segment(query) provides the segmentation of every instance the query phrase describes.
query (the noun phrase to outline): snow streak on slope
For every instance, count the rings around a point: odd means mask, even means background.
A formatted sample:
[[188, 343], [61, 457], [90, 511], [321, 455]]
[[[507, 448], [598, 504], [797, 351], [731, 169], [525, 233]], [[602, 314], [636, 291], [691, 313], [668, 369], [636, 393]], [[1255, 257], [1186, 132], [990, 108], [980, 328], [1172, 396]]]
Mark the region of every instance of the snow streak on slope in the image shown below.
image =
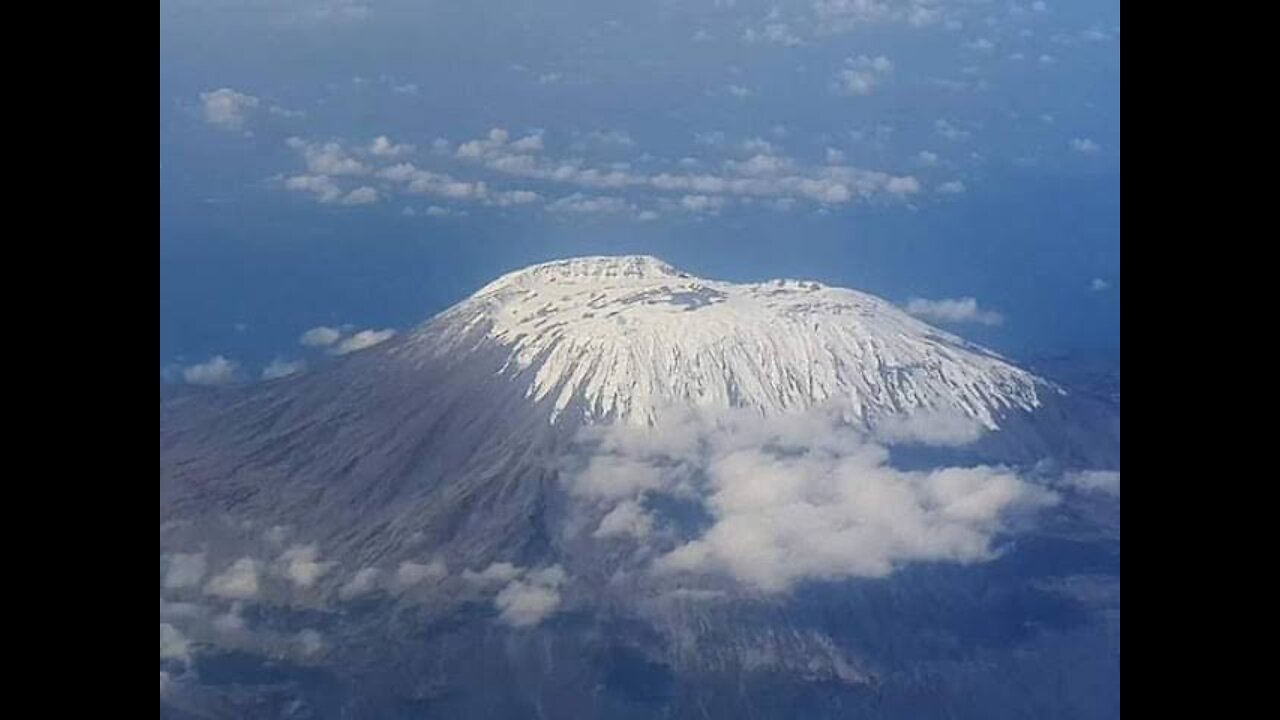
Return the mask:
[[1035, 409], [1048, 385], [995, 355], [912, 318], [885, 301], [863, 293], [809, 282], [779, 280], [756, 284], [736, 284], [696, 278], [650, 256], [580, 258], [538, 265], [503, 276], [417, 330], [395, 353], [424, 359], [449, 354], [465, 355], [480, 346], [499, 347], [507, 359], [500, 374], [525, 379], [531, 400], [553, 400], [552, 424], [571, 414], [586, 422], [613, 421], [652, 425], [664, 406], [683, 404], [712, 408], [747, 407], [769, 415], [836, 403], [851, 408], [852, 420], [871, 427], [886, 418], [933, 413], [961, 415], [994, 430], [1003, 411]]

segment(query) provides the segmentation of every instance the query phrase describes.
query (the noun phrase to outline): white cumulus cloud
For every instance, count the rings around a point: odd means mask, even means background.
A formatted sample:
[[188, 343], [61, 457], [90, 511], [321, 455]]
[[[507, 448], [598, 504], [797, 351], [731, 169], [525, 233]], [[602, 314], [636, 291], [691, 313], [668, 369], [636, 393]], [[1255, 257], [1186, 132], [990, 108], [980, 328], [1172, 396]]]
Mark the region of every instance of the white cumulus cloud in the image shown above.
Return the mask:
[[408, 588], [424, 582], [432, 582], [444, 579], [448, 574], [448, 568], [442, 560], [437, 559], [425, 564], [408, 561], [401, 563], [397, 569], [395, 578], [398, 586], [402, 588]]
[[1089, 155], [1097, 154], [1101, 150], [1101, 146], [1092, 139], [1084, 138], [1073, 138], [1070, 144], [1072, 150], [1079, 153]]
[[344, 355], [366, 349], [382, 343], [392, 338], [397, 332], [392, 329], [374, 330], [370, 329], [360, 331], [340, 341], [332, 350], [333, 354]]
[[568, 578], [558, 565], [545, 569], [526, 573], [523, 578], [511, 581], [495, 596], [494, 603], [500, 614], [499, 619], [505, 624], [519, 628], [535, 626], [555, 612], [561, 601], [559, 589]]
[[335, 563], [319, 561], [318, 547], [314, 544], [293, 546], [282, 553], [279, 562], [283, 576], [289, 580], [300, 589], [307, 589], [314, 585], [316, 581], [333, 567]]
[[859, 57], [846, 59], [845, 66], [837, 73], [836, 82], [836, 89], [840, 94], [863, 96], [869, 95], [881, 85], [893, 69], [893, 64], [889, 59], [883, 56], [872, 57], [860, 56]]
[[[614, 427], [591, 434], [599, 442], [585, 472], [568, 480], [578, 496], [600, 489], [593, 502], [617, 502], [595, 533], [607, 526], [606, 536], [645, 538], [651, 525], [639, 519], [639, 501], [647, 495], [658, 494], [697, 500], [712, 520], [709, 526], [659, 557], [651, 569], [661, 575], [680, 573], [724, 575], [766, 592], [784, 591], [800, 581], [887, 575], [903, 564], [920, 561], [979, 562], [995, 556], [994, 540], [1010, 515], [1056, 502], [1056, 495], [1002, 467], [950, 467], [924, 471], [904, 471], [891, 466], [887, 449], [831, 412], [813, 412], [765, 419], [745, 411], [668, 415], [653, 428]], [[935, 420], [917, 427], [892, 429], [901, 438], [953, 445], [973, 438], [969, 429]], [[620, 501], [621, 487], [608, 477], [608, 466], [618, 465], [634, 476], [638, 465], [650, 467], [658, 478], [631, 484], [634, 494]]]
[[226, 384], [235, 381], [239, 364], [221, 355], [217, 355], [204, 362], [183, 368], [182, 373], [183, 380], [188, 384], [209, 386]]
[[236, 561], [223, 572], [210, 579], [204, 588], [207, 594], [231, 599], [246, 600], [257, 597], [259, 589], [259, 563], [252, 558], [245, 557]]
[[903, 308], [910, 314], [927, 320], [948, 323], [973, 323], [990, 326], [1001, 325], [1004, 321], [1004, 316], [998, 312], [982, 309], [975, 298], [969, 297], [933, 300], [921, 298], [911, 298]]
[[298, 340], [300, 344], [307, 347], [327, 347], [332, 345], [338, 341], [342, 335], [341, 329], [325, 326], [319, 326], [310, 329], [303, 333]]
[[368, 186], [362, 186], [350, 191], [339, 200], [339, 204], [350, 206], [374, 204], [378, 202], [380, 198], [378, 192], [375, 188]]
[[371, 168], [350, 154], [341, 144], [336, 142], [318, 143], [309, 142], [296, 137], [292, 137], [285, 141], [289, 147], [299, 152], [303, 157], [309, 174], [326, 177], [366, 175], [371, 172]]
[[618, 504], [601, 519], [593, 536], [597, 538], [625, 537], [644, 538], [650, 535], [653, 530], [653, 518], [644, 508], [641, 503], [635, 500], [628, 500]]
[[414, 152], [416, 148], [410, 144], [398, 144], [393, 142], [386, 136], [378, 136], [372, 142], [369, 147], [369, 151], [372, 155], [383, 158], [397, 158]]
[[259, 98], [238, 92], [229, 88], [222, 88], [200, 94], [204, 120], [215, 127], [227, 130], [240, 130], [244, 125], [250, 112], [260, 105]]

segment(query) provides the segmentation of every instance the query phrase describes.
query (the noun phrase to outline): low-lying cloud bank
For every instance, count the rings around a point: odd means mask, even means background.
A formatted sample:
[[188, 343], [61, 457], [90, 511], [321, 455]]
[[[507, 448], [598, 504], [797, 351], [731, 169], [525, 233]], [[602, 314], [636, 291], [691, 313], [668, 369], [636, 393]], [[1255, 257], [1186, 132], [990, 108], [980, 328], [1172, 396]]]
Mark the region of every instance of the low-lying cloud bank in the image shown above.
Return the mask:
[[[1054, 503], [1058, 496], [1007, 468], [984, 466], [905, 471], [890, 466], [888, 448], [842, 420], [839, 412], [820, 411], [766, 419], [747, 412], [673, 413], [655, 427], [644, 429], [619, 426], [592, 430], [583, 438], [590, 455], [580, 468], [567, 474], [568, 491], [602, 518], [590, 531], [596, 539], [632, 538], [641, 543], [677, 540], [660, 553], [649, 569], [657, 574], [688, 573], [726, 575], [764, 592], [783, 591], [804, 580], [884, 576], [909, 562], [978, 562], [994, 557], [994, 540], [1012, 516]], [[956, 445], [978, 436], [967, 424], [932, 418], [920, 427], [896, 427], [888, 434], [900, 441]], [[700, 532], [663, 518], [650, 502], [661, 495], [699, 504], [710, 521]]]

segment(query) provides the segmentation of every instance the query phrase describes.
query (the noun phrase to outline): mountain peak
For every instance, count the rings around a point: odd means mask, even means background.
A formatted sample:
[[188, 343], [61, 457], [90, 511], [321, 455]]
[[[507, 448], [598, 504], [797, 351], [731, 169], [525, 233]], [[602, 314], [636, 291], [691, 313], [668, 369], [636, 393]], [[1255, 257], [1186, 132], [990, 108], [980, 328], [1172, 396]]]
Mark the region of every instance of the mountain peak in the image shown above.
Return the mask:
[[913, 318], [886, 301], [864, 293], [808, 281], [782, 280], [743, 284], [697, 278], [651, 256], [575, 258], [537, 265], [505, 275], [418, 329], [394, 352], [417, 365], [439, 359], [498, 357], [498, 376], [510, 380], [529, 403], [546, 408], [550, 421], [654, 423], [664, 407], [749, 408], [765, 414], [800, 411], [832, 403], [848, 407], [855, 418], [870, 426], [883, 419], [926, 413], [957, 413], [993, 430], [1004, 412], [1038, 407], [1042, 381], [993, 354]]
[[559, 281], [593, 281], [620, 282], [666, 278], [687, 278], [692, 276], [655, 257], [647, 255], [622, 255], [618, 256], [588, 256], [564, 259], [537, 264], [506, 274], [478, 291], [476, 295], [482, 295], [515, 285], [551, 283]]

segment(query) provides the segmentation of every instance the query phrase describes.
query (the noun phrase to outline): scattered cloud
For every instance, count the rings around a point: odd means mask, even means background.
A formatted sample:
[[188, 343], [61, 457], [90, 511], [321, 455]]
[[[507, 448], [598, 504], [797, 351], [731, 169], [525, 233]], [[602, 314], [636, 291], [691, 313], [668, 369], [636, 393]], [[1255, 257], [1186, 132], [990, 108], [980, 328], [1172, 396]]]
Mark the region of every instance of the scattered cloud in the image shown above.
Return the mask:
[[515, 190], [513, 191], [505, 191], [493, 193], [490, 198], [490, 204], [496, 207], [507, 207], [525, 205], [536, 203], [542, 200], [542, 196], [535, 192], [526, 190]]
[[[794, 199], [832, 205], [882, 198], [899, 200], [922, 190], [918, 179], [848, 166], [843, 152], [833, 148], [822, 165], [808, 166], [781, 154], [771, 142], [760, 140], [741, 146], [750, 156], [725, 160], [721, 172], [640, 171], [637, 167], [661, 165], [663, 160], [644, 154], [635, 162], [614, 162], [593, 166], [583, 157], [549, 157], [543, 131], [535, 131], [518, 138], [503, 128], [493, 128], [484, 136], [454, 146], [442, 138], [433, 143], [433, 153], [457, 162], [477, 165], [500, 176], [574, 188], [575, 192], [548, 201], [545, 194], [528, 188], [495, 188], [487, 180], [467, 180], [402, 161], [375, 167], [366, 161], [397, 160], [412, 148], [379, 136], [370, 146], [350, 150], [335, 142], [315, 143], [292, 137], [287, 143], [302, 155], [307, 171], [282, 178], [285, 189], [308, 194], [322, 204], [369, 205], [397, 193], [424, 195], [503, 208], [539, 204], [553, 214], [613, 215], [639, 220], [658, 219], [653, 206], [709, 213], [726, 206], [733, 198], [773, 200]], [[630, 148], [635, 141], [620, 131], [597, 131], [580, 136], [573, 148]], [[880, 77], [893, 66], [885, 57], [850, 59], [851, 70]], [[344, 189], [339, 178], [368, 175], [383, 184]], [[727, 151], [722, 132], [698, 137]], [[694, 158], [692, 163], [668, 161], [687, 170], [702, 166]]]
[[300, 589], [305, 589], [309, 588], [336, 564], [332, 562], [322, 562], [318, 560], [319, 554], [316, 544], [292, 546], [283, 553], [279, 560], [282, 575]]
[[[185, 662], [189, 660], [191, 649], [189, 641], [184, 634], [171, 624], [161, 622], [160, 627], [160, 660], [175, 660]], [[162, 677], [162, 691], [165, 678]]]
[[872, 57], [860, 56], [856, 58], [849, 58], [845, 60], [845, 67], [838, 72], [836, 82], [836, 89], [840, 94], [861, 96], [870, 95], [884, 80], [893, 71], [893, 64], [889, 59], [883, 56]]
[[931, 0], [817, 0], [812, 5], [816, 33], [822, 35], [846, 33], [876, 25], [897, 24], [913, 27], [928, 27], [946, 21], [942, 5]]
[[490, 565], [482, 571], [478, 572], [467, 569], [462, 572], [462, 579], [469, 584], [482, 585], [507, 583], [517, 578], [523, 573], [522, 569], [508, 562], [497, 562]]
[[223, 130], [236, 131], [243, 129], [249, 113], [260, 105], [260, 100], [256, 97], [227, 88], [200, 93], [203, 116], [207, 123]]
[[486, 183], [479, 181], [475, 182], [459, 180], [448, 174], [423, 170], [410, 163], [401, 163], [377, 171], [377, 177], [402, 187], [404, 191], [411, 194], [439, 196], [453, 200], [473, 201], [485, 199], [489, 193]]
[[618, 504], [602, 518], [592, 537], [599, 538], [627, 537], [638, 538], [646, 538], [652, 533], [654, 523], [653, 518], [644, 508], [641, 503], [635, 500], [627, 500]]
[[943, 182], [938, 187], [938, 192], [951, 195], [962, 194], [966, 192], [967, 188], [963, 182], [958, 180]]
[[351, 191], [345, 195], [339, 200], [340, 204], [349, 206], [373, 204], [379, 202], [379, 196], [378, 192], [375, 188], [368, 186], [362, 186]]
[[1092, 155], [1097, 154], [1101, 149], [1100, 145], [1091, 139], [1085, 138], [1073, 138], [1070, 143], [1071, 149], [1081, 154]]
[[918, 445], [948, 447], [958, 447], [970, 444], [981, 437], [986, 429], [975, 420], [959, 413], [947, 412], [924, 411], [906, 415], [895, 415], [877, 424], [873, 433], [877, 440], [890, 445]]
[[718, 212], [726, 206], [727, 202], [725, 198], [717, 196], [695, 195], [685, 195], [680, 200], [680, 204], [681, 208], [689, 212], [696, 213], [714, 213]]
[[1095, 43], [1104, 42], [1111, 40], [1112, 36], [1100, 28], [1094, 27], [1081, 32], [1079, 37], [1082, 41]]
[[633, 213], [636, 209], [632, 203], [622, 197], [600, 196], [588, 196], [581, 193], [576, 193], [551, 202], [547, 207], [548, 212], [584, 215], [612, 215]]
[[966, 140], [971, 137], [972, 133], [957, 126], [944, 119], [940, 119], [935, 122], [935, 130], [937, 134], [951, 141], [959, 141]]
[[917, 179], [909, 176], [903, 177], [892, 177], [888, 179], [885, 185], [885, 189], [888, 193], [896, 195], [907, 195], [919, 193], [921, 190], [921, 185]]
[[933, 300], [920, 298], [911, 298], [904, 307], [905, 311], [912, 315], [933, 321], [949, 323], [972, 323], [990, 326], [1001, 325], [1004, 321], [1003, 315], [997, 312], [980, 308], [976, 299], [971, 297]]
[[308, 330], [301, 335], [299, 339], [300, 344], [307, 347], [328, 347], [334, 344], [341, 338], [342, 334], [341, 330], [337, 328], [325, 326], [319, 326]]
[[[726, 163], [724, 174], [704, 173], [638, 172], [630, 166], [589, 167], [582, 159], [560, 160], [509, 151], [509, 133], [495, 128], [487, 137], [462, 144], [456, 153], [460, 158], [479, 163], [497, 173], [545, 182], [575, 186], [592, 191], [609, 190], [609, 195], [591, 195], [579, 192], [548, 203], [547, 211], [586, 214], [636, 214], [635, 201], [617, 194], [620, 190], [639, 194], [727, 196], [771, 198], [792, 197], [828, 204], [840, 204], [879, 196], [898, 197], [919, 190], [916, 179], [841, 165], [825, 165], [806, 169], [778, 154], [772, 144], [761, 140], [743, 147], [755, 156], [745, 161], [732, 160]], [[713, 133], [699, 136], [700, 142], [723, 145], [724, 135]]]
[[[711, 523], [659, 556], [651, 569], [660, 575], [687, 573], [725, 575], [765, 592], [785, 591], [800, 581], [885, 576], [904, 563], [920, 561], [969, 563], [989, 560], [996, 552], [992, 542], [1011, 516], [1056, 502], [1055, 494], [1023, 480], [1011, 469], [984, 466], [905, 471], [890, 466], [888, 450], [831, 410], [764, 419], [745, 410], [715, 413], [689, 412], [681, 416], [668, 415], [653, 428], [617, 426], [593, 431], [589, 475], [570, 478], [571, 490], [597, 492], [594, 502], [625, 497], [605, 516], [621, 538], [625, 528], [638, 530], [641, 543], [648, 533], [635, 508], [616, 510], [650, 495], [671, 495], [700, 503]], [[955, 443], [971, 436], [935, 419], [909, 430], [912, 436]], [[641, 482], [618, 483], [607, 470], [614, 465]], [[629, 485], [633, 493], [626, 497], [621, 487]]]
[[313, 656], [318, 654], [324, 650], [325, 646], [323, 635], [318, 631], [314, 629], [303, 629], [295, 636], [295, 643], [298, 650], [303, 656]]
[[342, 176], [358, 176], [371, 174], [371, 167], [353, 156], [338, 142], [317, 143], [309, 142], [297, 137], [291, 137], [286, 140], [286, 145], [302, 155], [309, 174], [323, 177]]
[[209, 386], [222, 385], [230, 383], [236, 379], [239, 367], [238, 363], [221, 355], [217, 355], [204, 362], [182, 368], [182, 378], [187, 384]]
[[227, 612], [219, 614], [213, 621], [212, 625], [214, 630], [221, 635], [226, 636], [244, 633], [248, 627], [246, 621], [241, 613], [242, 609], [242, 603], [236, 601]]
[[266, 380], [270, 380], [282, 378], [298, 374], [306, 370], [307, 366], [306, 362], [302, 360], [292, 361], [285, 360], [281, 358], [274, 358], [270, 364], [263, 368], [261, 375], [262, 379]]
[[252, 599], [257, 596], [259, 588], [259, 563], [251, 557], [245, 557], [236, 561], [223, 572], [211, 578], [205, 587], [205, 593], [230, 599], [245, 600]]
[[590, 132], [586, 134], [585, 138], [589, 143], [599, 146], [619, 148], [627, 148], [634, 147], [636, 143], [629, 133], [617, 129], [604, 131], [599, 130]]
[[536, 132], [531, 134], [510, 143], [509, 148], [516, 153], [534, 153], [544, 151], [544, 141], [542, 132]]
[[646, 492], [664, 488], [668, 483], [668, 477], [663, 468], [657, 467], [647, 460], [633, 460], [624, 453], [605, 453], [592, 456], [582, 471], [570, 478], [569, 487], [571, 493], [583, 497], [601, 500], [620, 500], [641, 495]]
[[744, 31], [742, 38], [745, 43], [752, 44], [761, 43], [779, 45], [787, 47], [796, 47], [805, 43], [789, 24], [782, 22], [767, 22], [758, 30], [754, 28], [749, 28]]
[[306, 113], [304, 111], [292, 110], [284, 107], [273, 105], [268, 108], [269, 113], [278, 117], [290, 119], [297, 119], [306, 117]]
[[487, 137], [462, 143], [457, 149], [455, 153], [457, 157], [473, 159], [490, 156], [499, 151], [506, 146], [510, 138], [510, 134], [504, 129], [496, 128], [489, 131]]
[[205, 553], [174, 553], [166, 556], [167, 567], [160, 585], [166, 589], [179, 589], [199, 586], [205, 575], [207, 568], [207, 559]]
[[427, 564], [423, 564], [407, 561], [401, 563], [397, 569], [395, 579], [397, 585], [401, 588], [408, 588], [424, 582], [433, 582], [441, 580], [448, 576], [448, 568], [442, 560], [436, 559]]
[[380, 158], [388, 158], [392, 159], [401, 157], [405, 155], [412, 154], [416, 149], [414, 145], [408, 144], [398, 144], [391, 141], [386, 135], [379, 136], [373, 140], [368, 149], [370, 154]]
[[1110, 287], [1109, 283], [1105, 280], [1101, 278], [1093, 278], [1090, 283], [1089, 289], [1094, 292], [1102, 292], [1108, 290]]
[[367, 349], [385, 342], [393, 337], [397, 332], [392, 329], [374, 330], [370, 329], [357, 332], [341, 341], [334, 346], [331, 352], [336, 355], [344, 355]]
[[322, 203], [330, 203], [339, 200], [342, 196], [341, 188], [329, 177], [325, 175], [295, 175], [285, 179], [284, 187], [290, 191], [309, 193], [318, 201]]
[[1116, 471], [1082, 471], [1069, 473], [1063, 477], [1062, 484], [1082, 492], [1106, 494], [1115, 497], [1120, 497], [1120, 473]]
[[550, 568], [526, 573], [523, 578], [510, 581], [496, 596], [493, 602], [500, 613], [499, 618], [505, 624], [519, 628], [535, 626], [554, 613], [561, 601], [559, 589], [568, 578], [558, 565]]
[[264, 539], [270, 544], [277, 547], [282, 546], [292, 533], [292, 527], [284, 525], [274, 525], [264, 533]]

